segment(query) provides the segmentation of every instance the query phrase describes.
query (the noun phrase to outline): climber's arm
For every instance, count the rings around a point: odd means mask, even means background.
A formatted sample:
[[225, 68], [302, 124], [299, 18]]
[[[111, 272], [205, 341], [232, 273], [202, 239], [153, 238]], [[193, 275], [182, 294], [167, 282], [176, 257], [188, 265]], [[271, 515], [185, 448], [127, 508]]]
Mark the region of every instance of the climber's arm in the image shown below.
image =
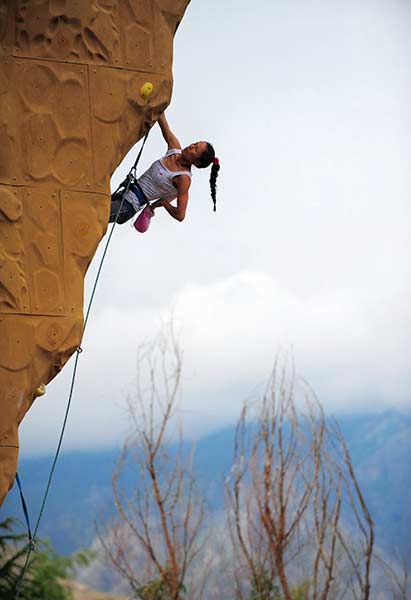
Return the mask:
[[168, 146], [168, 149], [181, 149], [181, 144], [177, 138], [171, 130], [169, 126], [164, 112], [159, 117], [158, 121], [162, 134]]
[[174, 178], [173, 182], [177, 189], [177, 206], [172, 205], [170, 200], [164, 199], [158, 200], [151, 204], [151, 208], [154, 209], [160, 207], [164, 207], [167, 212], [175, 219], [181, 222], [184, 220], [189, 198], [189, 193], [188, 193], [191, 182], [189, 177], [182, 175]]

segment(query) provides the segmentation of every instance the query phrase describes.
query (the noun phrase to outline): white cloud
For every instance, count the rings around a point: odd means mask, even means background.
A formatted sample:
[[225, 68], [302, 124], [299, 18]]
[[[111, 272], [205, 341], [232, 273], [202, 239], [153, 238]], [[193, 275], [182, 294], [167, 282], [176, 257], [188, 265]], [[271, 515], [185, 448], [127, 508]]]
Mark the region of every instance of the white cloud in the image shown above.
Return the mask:
[[[66, 441], [67, 447], [106, 446], [118, 441], [127, 429], [127, 418], [124, 407], [126, 394], [132, 392], [138, 346], [145, 341], [150, 341], [161, 326], [173, 314], [184, 356], [183, 399], [182, 408], [191, 432], [206, 431], [236, 418], [242, 401], [252, 393], [261, 391], [278, 353], [292, 351], [298, 374], [308, 381], [326, 408], [331, 411], [343, 408], [372, 410], [389, 406], [408, 406], [411, 376], [406, 351], [410, 334], [410, 305], [405, 295], [375, 297], [371, 291], [350, 289], [338, 290], [300, 297], [280, 287], [268, 273], [246, 270], [225, 279], [206, 284], [185, 285], [160, 310], [141, 307], [131, 311], [119, 311], [106, 306], [91, 322], [83, 344]], [[62, 413], [72, 371], [67, 367], [59, 378], [49, 386], [48, 394], [35, 405], [26, 441], [30, 450], [41, 450], [51, 445], [58, 435], [48, 427]], [[34, 433], [37, 441], [29, 440]]]
[[178, 294], [176, 313], [184, 324], [186, 356], [189, 364], [199, 365], [196, 386], [201, 387], [212, 381], [221, 385], [226, 381], [240, 380], [246, 389], [267, 376], [278, 350], [292, 350], [296, 361], [297, 371], [309, 381], [325, 403], [331, 406], [342, 401], [352, 403], [354, 399], [364, 406], [381, 398], [388, 403], [403, 403], [409, 399], [409, 370], [406, 357], [410, 328], [410, 311], [404, 289], [401, 311], [397, 299], [386, 296], [375, 297], [371, 291], [351, 289], [335, 290], [305, 297], [299, 297], [285, 289], [280, 288], [267, 273], [244, 270], [228, 279], [211, 285], [187, 286]]

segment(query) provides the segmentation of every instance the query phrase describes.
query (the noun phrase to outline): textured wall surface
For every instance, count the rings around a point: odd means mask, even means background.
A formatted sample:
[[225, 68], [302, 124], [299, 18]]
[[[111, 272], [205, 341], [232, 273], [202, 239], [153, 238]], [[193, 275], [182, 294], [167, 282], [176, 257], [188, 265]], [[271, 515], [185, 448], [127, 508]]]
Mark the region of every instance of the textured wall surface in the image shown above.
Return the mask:
[[[173, 36], [189, 0], [0, 0], [0, 504], [14, 479], [18, 452], [18, 425], [33, 401], [36, 388], [42, 383], [47, 383], [57, 374], [80, 343], [83, 321], [83, 282], [85, 273], [108, 222], [110, 176], [125, 154], [143, 135], [169, 103], [172, 89], [172, 52]], [[153, 82], [154, 90], [148, 101], [138, 94], [145, 81]]]

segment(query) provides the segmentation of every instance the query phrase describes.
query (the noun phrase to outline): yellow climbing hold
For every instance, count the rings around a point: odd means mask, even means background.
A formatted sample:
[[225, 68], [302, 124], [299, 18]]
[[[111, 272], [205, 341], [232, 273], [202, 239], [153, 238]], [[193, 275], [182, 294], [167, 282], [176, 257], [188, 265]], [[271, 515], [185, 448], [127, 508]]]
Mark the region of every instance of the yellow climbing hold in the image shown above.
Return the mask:
[[46, 387], [44, 383], [41, 383], [36, 389], [34, 393], [34, 396], [35, 398], [43, 395], [46, 393]]
[[154, 87], [152, 83], [150, 82], [145, 82], [142, 86], [140, 90], [140, 96], [145, 100], [147, 100], [151, 95], [153, 91]]

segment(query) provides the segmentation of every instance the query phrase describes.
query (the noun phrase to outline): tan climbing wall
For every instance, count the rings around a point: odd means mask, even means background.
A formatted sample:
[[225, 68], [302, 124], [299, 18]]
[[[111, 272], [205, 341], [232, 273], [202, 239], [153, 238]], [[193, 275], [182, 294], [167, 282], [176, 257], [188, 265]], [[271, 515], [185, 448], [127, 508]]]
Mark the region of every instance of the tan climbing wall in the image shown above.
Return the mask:
[[[99, 242], [106, 231], [109, 209], [109, 184], [112, 173], [126, 153], [143, 135], [169, 103], [172, 89], [172, 48], [174, 33], [190, 0], [0, 0], [0, 504], [14, 479], [18, 449], [18, 425], [34, 399], [34, 391], [42, 383], [47, 383], [57, 374], [80, 343], [83, 320], [83, 283], [85, 273]], [[154, 90], [148, 101], [140, 97], [139, 90], [146, 81], [153, 82]]]

